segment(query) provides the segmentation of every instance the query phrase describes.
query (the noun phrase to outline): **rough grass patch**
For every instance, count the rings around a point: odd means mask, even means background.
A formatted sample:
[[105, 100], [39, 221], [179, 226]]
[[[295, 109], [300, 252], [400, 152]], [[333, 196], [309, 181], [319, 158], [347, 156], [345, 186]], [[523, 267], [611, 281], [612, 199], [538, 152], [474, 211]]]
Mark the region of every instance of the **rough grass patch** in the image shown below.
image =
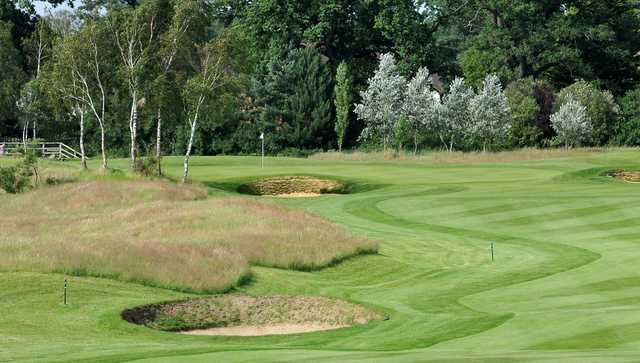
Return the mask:
[[6, 211], [12, 211], [0, 219], [0, 271], [59, 272], [76, 275], [105, 277], [191, 292], [212, 293], [225, 292], [250, 278], [250, 264], [291, 269], [310, 270], [328, 266], [342, 259], [364, 253], [375, 253], [378, 245], [370, 240], [356, 236], [320, 217], [295, 209], [245, 198], [226, 198], [206, 199], [206, 189], [198, 186], [183, 186], [157, 181], [95, 181], [61, 185], [14, 197], [1, 196]]
[[359, 151], [349, 152], [326, 152], [314, 154], [310, 158], [316, 160], [339, 161], [404, 161], [424, 163], [466, 163], [470, 164], [479, 163], [495, 163], [562, 158], [566, 158], [591, 155], [595, 153], [600, 153], [613, 150], [623, 150], [626, 148], [586, 148], [564, 149], [544, 149], [527, 148], [518, 150], [498, 152], [460, 152], [432, 151], [416, 154], [401, 151], [373, 152], [363, 152]]

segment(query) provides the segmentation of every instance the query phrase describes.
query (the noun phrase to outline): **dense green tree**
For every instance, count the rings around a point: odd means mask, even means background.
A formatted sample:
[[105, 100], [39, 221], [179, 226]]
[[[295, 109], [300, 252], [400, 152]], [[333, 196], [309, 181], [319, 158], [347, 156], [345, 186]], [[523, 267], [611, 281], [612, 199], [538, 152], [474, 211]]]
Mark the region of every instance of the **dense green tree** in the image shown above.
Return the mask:
[[541, 81], [537, 81], [531, 78], [523, 78], [509, 84], [505, 90], [505, 94], [508, 101], [512, 116], [511, 139], [511, 145], [514, 147], [535, 147], [542, 146], [542, 142], [545, 137], [549, 138], [554, 135], [550, 132], [550, 116], [555, 98], [552, 91], [548, 85]]
[[0, 73], [0, 137], [13, 134], [15, 135], [17, 123], [17, 111], [16, 106], [22, 85], [26, 81], [26, 76], [22, 70], [20, 53], [14, 46], [12, 40], [12, 24], [0, 20], [0, 69], [3, 69]]
[[620, 102], [622, 110], [623, 120], [616, 136], [616, 143], [623, 145], [636, 146], [640, 145], [640, 88], [637, 88], [626, 93]]
[[252, 82], [252, 92], [255, 97], [256, 104], [261, 108], [260, 116], [261, 128], [269, 134], [269, 146], [275, 151], [287, 148], [309, 149], [326, 148], [333, 138], [332, 125], [332, 98], [333, 84], [331, 75], [327, 65], [323, 63], [320, 54], [313, 48], [294, 49], [289, 49], [261, 64], [258, 68]]
[[618, 92], [629, 88], [633, 79], [638, 80], [637, 63], [633, 57], [640, 42], [640, 33], [628, 30], [640, 28], [640, 18], [633, 12], [637, 5], [634, 0], [609, 1], [560, 1], [554, 0], [536, 1], [476, 0], [471, 2], [475, 12], [469, 12], [466, 18], [461, 16], [460, 21], [468, 23], [470, 31], [466, 38], [464, 51], [460, 55], [460, 64], [468, 80], [473, 84], [478, 85], [486, 73], [497, 73], [503, 81], [530, 76], [552, 80], [557, 85], [562, 87], [571, 83], [577, 78], [591, 79], [596, 78], [602, 79], [606, 87]]

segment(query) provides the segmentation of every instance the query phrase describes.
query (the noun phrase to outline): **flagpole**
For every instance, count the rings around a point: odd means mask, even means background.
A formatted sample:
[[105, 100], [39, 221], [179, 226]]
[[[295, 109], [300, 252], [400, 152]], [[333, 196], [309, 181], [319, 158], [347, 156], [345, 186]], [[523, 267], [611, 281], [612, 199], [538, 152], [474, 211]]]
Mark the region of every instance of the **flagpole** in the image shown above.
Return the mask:
[[262, 146], [262, 151], [261, 164], [261, 168], [264, 168], [264, 156], [265, 152], [264, 139], [264, 133], [261, 133], [261, 137], [260, 135]]

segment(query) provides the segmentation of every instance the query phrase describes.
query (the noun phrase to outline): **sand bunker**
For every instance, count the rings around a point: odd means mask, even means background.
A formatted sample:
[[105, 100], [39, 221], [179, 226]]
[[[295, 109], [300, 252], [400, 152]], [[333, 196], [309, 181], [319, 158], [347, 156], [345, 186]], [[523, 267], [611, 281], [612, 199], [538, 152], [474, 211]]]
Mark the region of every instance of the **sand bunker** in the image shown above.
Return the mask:
[[640, 183], [640, 171], [634, 171], [614, 170], [616, 171], [611, 171], [604, 173], [608, 176], [612, 177], [629, 182], [636, 183]]
[[357, 305], [340, 300], [321, 297], [277, 296], [254, 297], [237, 294], [231, 294], [148, 305], [122, 311], [122, 317], [129, 322], [160, 330], [177, 332], [193, 335], [256, 336], [267, 335], [292, 334], [336, 329], [363, 324], [376, 319], [381, 319], [380, 315]]
[[254, 336], [277, 335], [295, 334], [336, 329], [347, 327], [337, 325], [314, 323], [301, 323], [299, 324], [276, 324], [268, 326], [239, 326], [215, 328], [197, 330], [185, 331], [181, 332], [182, 334], [204, 336]]
[[237, 191], [247, 194], [267, 196], [289, 197], [293, 198], [316, 197], [326, 194], [345, 194], [349, 192], [349, 187], [345, 184], [334, 180], [303, 176], [281, 176], [262, 179], [241, 185]]

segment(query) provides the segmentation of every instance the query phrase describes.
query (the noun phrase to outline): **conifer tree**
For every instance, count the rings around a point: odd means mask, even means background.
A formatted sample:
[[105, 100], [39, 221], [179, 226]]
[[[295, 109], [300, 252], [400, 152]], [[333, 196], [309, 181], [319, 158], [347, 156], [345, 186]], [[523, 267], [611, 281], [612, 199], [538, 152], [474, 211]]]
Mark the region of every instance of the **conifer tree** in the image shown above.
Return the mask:
[[349, 115], [352, 99], [352, 93], [353, 81], [347, 63], [343, 61], [339, 65], [337, 69], [335, 91], [335, 97], [336, 117], [335, 130], [337, 137], [338, 147], [338, 151], [341, 152], [346, 134], [349, 124]]

